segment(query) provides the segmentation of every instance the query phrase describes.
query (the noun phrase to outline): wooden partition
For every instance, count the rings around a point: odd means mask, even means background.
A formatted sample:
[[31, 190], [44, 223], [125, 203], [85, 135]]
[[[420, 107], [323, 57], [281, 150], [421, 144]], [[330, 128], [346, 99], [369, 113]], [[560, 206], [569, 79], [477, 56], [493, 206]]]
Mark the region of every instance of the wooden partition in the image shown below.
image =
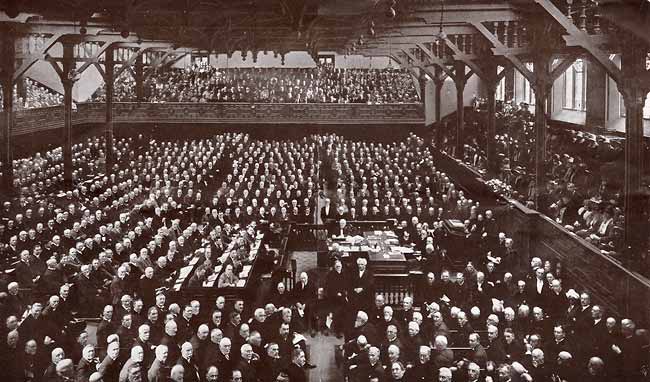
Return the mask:
[[517, 265], [520, 271], [525, 272], [529, 270], [531, 257], [539, 257], [543, 260], [562, 263], [564, 272], [564, 291], [573, 288], [578, 292], [587, 291], [592, 297], [592, 302], [604, 306], [607, 310], [605, 314], [621, 318], [628, 317], [646, 325], [650, 324], [650, 280], [624, 266], [620, 261], [600, 252], [598, 248], [572, 233], [546, 216], [527, 208], [516, 201], [507, 199], [493, 193], [479, 174], [461, 162], [438, 152], [435, 159], [437, 167], [448, 174], [472, 199], [481, 201], [482, 206], [495, 207], [500, 230], [512, 237], [519, 254]]
[[[115, 123], [158, 123], [162, 124], [177, 123], [212, 124], [322, 124], [337, 125], [386, 123], [395, 124], [424, 124], [424, 106], [418, 103], [400, 104], [307, 104], [201, 103], [115, 103], [113, 108], [113, 119]], [[63, 106], [50, 107], [15, 111], [15, 126], [11, 134], [17, 136], [62, 128], [63, 124]], [[73, 125], [101, 124], [105, 122], [105, 103], [79, 103], [73, 110]]]
[[514, 201], [513, 206], [509, 213], [512, 223], [528, 221], [529, 232], [519, 232], [520, 237], [524, 240], [528, 239], [528, 257], [537, 256], [544, 260], [548, 259], [554, 262], [561, 262], [563, 266], [565, 285], [575, 287], [577, 292], [588, 291], [592, 297], [593, 303], [601, 304], [609, 311], [605, 314], [621, 317], [627, 317], [646, 324], [650, 323], [650, 307], [647, 302], [650, 301], [650, 282], [643, 276], [624, 267], [620, 260], [601, 253], [599, 249], [564, 228], [547, 217], [538, 213], [532, 213]]

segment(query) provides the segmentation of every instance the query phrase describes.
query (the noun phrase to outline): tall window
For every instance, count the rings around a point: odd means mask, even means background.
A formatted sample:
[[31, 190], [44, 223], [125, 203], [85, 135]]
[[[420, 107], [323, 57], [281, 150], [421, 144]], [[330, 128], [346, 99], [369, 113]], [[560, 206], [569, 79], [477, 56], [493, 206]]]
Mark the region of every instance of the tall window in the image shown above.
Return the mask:
[[198, 66], [208, 66], [209, 64], [209, 56], [205, 54], [200, 54], [194, 55], [194, 53], [191, 57], [192, 63]]
[[[535, 104], [535, 95], [532, 87], [528, 80], [522, 74], [523, 80], [523, 101], [532, 106]], [[525, 65], [529, 71], [533, 72], [534, 68], [532, 63], [526, 63]]]
[[564, 74], [564, 93], [563, 108], [566, 109], [582, 111], [586, 111], [586, 83], [587, 79], [585, 73], [585, 64], [582, 59], [578, 59], [574, 63]]
[[318, 57], [318, 61], [320, 65], [326, 64], [331, 65], [335, 64], [335, 56], [333, 55], [319, 55]]
[[[505, 76], [498, 82], [496, 90], [495, 99], [499, 101], [506, 101], [505, 98]], [[506, 69], [498, 65], [498, 69], [497, 71], [499, 74], [502, 70]]]

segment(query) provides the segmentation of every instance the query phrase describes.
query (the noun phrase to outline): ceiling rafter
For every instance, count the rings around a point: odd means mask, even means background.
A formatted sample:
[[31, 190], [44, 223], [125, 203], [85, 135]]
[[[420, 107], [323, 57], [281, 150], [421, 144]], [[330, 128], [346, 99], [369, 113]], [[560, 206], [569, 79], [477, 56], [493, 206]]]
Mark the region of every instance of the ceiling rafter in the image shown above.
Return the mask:
[[[531, 83], [536, 83], [536, 77], [516, 55], [512, 54], [503, 54], [504, 57], [513, 64], [513, 66]], [[491, 32], [480, 22], [471, 22], [481, 34], [490, 41], [495, 48], [499, 48], [499, 51], [506, 51], [507, 47]], [[493, 54], [497, 55], [497, 51], [493, 50]]]

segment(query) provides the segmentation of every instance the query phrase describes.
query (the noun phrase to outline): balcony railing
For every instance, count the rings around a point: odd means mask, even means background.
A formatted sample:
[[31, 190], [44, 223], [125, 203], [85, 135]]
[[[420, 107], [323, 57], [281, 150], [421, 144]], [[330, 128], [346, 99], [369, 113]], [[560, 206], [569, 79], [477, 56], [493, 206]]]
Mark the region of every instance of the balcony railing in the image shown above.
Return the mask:
[[[220, 103], [115, 103], [113, 109], [114, 123], [181, 123], [188, 122], [204, 124], [234, 123], [257, 124], [373, 124], [387, 123], [394, 124], [424, 124], [424, 106], [418, 103], [396, 104], [284, 104]], [[62, 128], [64, 119], [62, 106], [15, 111], [15, 127], [11, 134], [15, 136]], [[73, 113], [73, 125], [105, 123], [105, 103], [80, 103]]]

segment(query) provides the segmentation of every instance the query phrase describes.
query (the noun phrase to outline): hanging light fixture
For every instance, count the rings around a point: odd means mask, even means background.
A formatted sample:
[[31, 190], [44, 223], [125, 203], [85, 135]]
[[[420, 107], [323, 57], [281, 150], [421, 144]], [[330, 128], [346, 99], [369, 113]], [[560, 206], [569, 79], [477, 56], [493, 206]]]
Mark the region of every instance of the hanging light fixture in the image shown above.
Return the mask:
[[438, 33], [434, 36], [437, 42], [438, 41], [442, 41], [446, 40], [447, 36], [443, 29], [444, 13], [444, 0], [441, 0], [440, 20], [439, 25], [439, 29]]
[[387, 12], [387, 17], [392, 19], [396, 17], [396, 9], [395, 9], [397, 2], [396, 0], [391, 0]]

